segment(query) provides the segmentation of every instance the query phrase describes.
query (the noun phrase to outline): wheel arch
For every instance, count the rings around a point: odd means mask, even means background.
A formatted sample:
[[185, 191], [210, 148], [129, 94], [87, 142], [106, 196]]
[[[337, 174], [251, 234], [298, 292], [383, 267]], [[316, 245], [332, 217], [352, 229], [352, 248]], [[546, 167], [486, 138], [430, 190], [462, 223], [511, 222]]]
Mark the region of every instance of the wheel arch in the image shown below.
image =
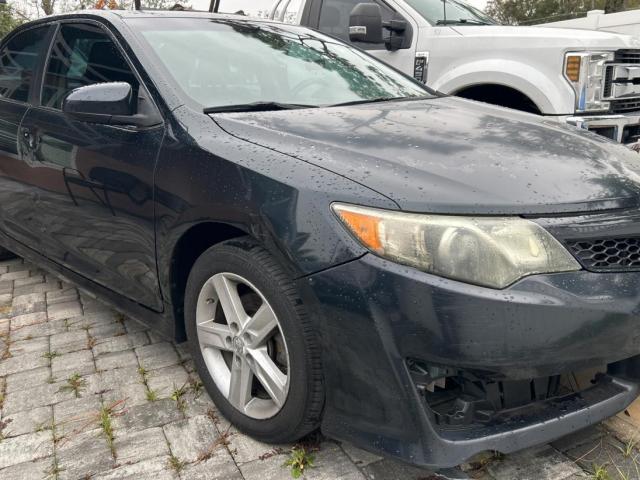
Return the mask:
[[468, 99], [490, 103], [496, 105], [519, 110], [540, 115], [542, 111], [540, 107], [534, 100], [524, 93], [516, 88], [507, 85], [496, 83], [481, 83], [483, 84], [468, 85], [457, 90], [453, 95]]
[[575, 93], [569, 83], [562, 78], [559, 66], [558, 71], [539, 68], [535, 65], [526, 63], [520, 60], [500, 58], [488, 58], [463, 63], [447, 68], [440, 76], [436, 75], [429, 84], [432, 88], [447, 94], [454, 94], [470, 87], [482, 85], [499, 85], [513, 88], [530, 98], [544, 115], [571, 114], [575, 111]]
[[174, 332], [175, 340], [179, 342], [186, 340], [186, 334], [184, 314], [184, 299], [187, 280], [194, 263], [201, 254], [212, 246], [231, 239], [249, 235], [247, 231], [240, 228], [226, 223], [211, 221], [205, 221], [191, 226], [181, 235], [175, 245], [171, 256], [169, 272], [171, 305], [173, 310], [174, 322]]

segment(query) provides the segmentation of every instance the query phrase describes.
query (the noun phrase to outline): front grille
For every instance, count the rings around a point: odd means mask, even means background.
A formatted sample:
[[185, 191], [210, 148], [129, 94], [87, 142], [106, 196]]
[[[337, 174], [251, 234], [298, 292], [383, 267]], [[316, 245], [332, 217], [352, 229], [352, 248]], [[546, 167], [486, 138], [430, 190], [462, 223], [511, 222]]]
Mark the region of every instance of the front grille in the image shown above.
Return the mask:
[[566, 242], [569, 249], [585, 269], [593, 271], [623, 271], [640, 269], [640, 237], [629, 237], [627, 238], [607, 238], [584, 240], [572, 240]]
[[611, 66], [606, 67], [604, 81], [603, 96], [606, 98], [610, 97], [611, 95], [613, 79], [614, 68], [615, 67]]
[[615, 52], [614, 63], [630, 63], [635, 64], [640, 63], [640, 50], [632, 50], [628, 49], [626, 50], [622, 49], [624, 50], [619, 50]]
[[640, 110], [640, 98], [633, 98], [635, 99], [621, 100], [615, 100], [611, 101], [611, 113], [624, 113], [629, 112], [636, 111]]

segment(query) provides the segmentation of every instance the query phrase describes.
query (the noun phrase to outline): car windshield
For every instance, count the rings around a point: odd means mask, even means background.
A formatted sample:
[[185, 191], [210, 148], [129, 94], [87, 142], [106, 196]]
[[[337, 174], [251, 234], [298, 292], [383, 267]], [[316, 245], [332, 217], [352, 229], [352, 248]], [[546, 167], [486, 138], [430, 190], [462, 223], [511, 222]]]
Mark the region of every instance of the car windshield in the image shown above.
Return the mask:
[[494, 25], [499, 23], [478, 9], [460, 0], [407, 0], [407, 3], [412, 7], [432, 25]]
[[183, 17], [146, 20], [139, 19], [130, 21], [136, 31], [186, 96], [204, 108], [221, 111], [228, 105], [232, 111], [243, 110], [237, 106], [248, 105], [263, 110], [289, 108], [312, 107], [390, 99], [408, 99], [432, 96], [433, 92], [418, 83], [358, 50], [329, 37], [302, 27], [260, 21]]

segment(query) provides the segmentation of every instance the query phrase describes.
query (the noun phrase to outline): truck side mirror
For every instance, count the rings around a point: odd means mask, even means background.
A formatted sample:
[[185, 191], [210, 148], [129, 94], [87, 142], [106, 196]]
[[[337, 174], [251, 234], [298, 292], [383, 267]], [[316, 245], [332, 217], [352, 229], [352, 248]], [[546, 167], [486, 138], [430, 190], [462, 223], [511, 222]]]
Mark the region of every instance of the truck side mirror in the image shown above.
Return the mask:
[[350, 41], [356, 42], [373, 43], [383, 43], [382, 20], [382, 15], [380, 6], [374, 3], [359, 3], [351, 11], [349, 19], [349, 35]]
[[386, 48], [391, 51], [397, 50], [401, 48], [405, 42], [405, 32], [407, 29], [407, 24], [406, 20], [399, 18], [395, 18], [383, 24], [384, 28], [388, 29], [390, 33], [388, 38], [386, 40]]

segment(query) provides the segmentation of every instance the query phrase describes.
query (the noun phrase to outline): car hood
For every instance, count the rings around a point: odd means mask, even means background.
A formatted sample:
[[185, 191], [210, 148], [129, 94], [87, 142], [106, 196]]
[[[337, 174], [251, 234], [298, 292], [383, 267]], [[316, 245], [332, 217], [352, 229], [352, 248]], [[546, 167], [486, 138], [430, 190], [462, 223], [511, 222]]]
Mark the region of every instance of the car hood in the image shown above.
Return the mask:
[[[604, 48], [608, 49], [625, 48], [640, 48], [640, 40], [632, 36], [608, 32], [576, 29], [528, 26], [467, 26], [452, 26], [456, 32], [465, 37], [486, 38], [503, 42], [508, 39], [513, 39], [517, 43], [517, 39], [535, 39], [536, 45], [541, 44], [546, 45], [555, 44], [564, 51], [568, 48]], [[530, 43], [526, 42], [523, 46], [529, 48]]]
[[231, 135], [319, 166], [364, 185], [394, 200], [402, 210], [433, 213], [536, 214], [591, 211], [636, 206], [640, 197], [640, 156], [624, 147], [592, 134], [537, 116], [451, 97], [426, 100], [376, 103], [355, 106], [254, 113], [213, 114], [217, 124]]

